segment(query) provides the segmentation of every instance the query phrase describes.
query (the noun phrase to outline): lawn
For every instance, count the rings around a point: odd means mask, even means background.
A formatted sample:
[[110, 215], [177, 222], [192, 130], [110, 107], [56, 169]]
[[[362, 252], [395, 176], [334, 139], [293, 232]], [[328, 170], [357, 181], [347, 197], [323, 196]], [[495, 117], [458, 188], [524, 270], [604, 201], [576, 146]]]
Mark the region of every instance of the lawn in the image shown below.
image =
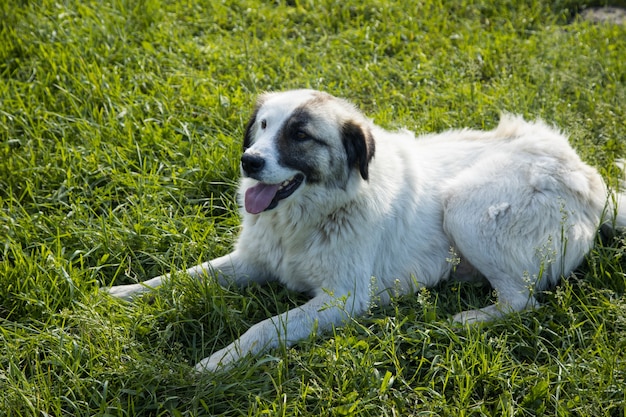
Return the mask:
[[193, 375], [192, 364], [229, 343], [254, 323], [306, 300], [278, 286], [226, 289], [179, 274], [168, 285], [132, 304], [107, 297], [99, 287], [135, 282], [228, 253], [239, 229], [238, 209], [234, 200], [243, 130], [258, 92], [303, 87], [321, 89], [352, 100], [377, 123], [391, 129], [405, 127], [422, 134], [455, 127], [492, 128], [502, 112], [518, 113], [562, 127], [584, 159], [597, 168], [611, 185], [617, 186], [621, 174], [612, 162], [626, 156], [626, 25], [591, 24], [576, 17], [588, 1], [385, 0], [217, 1], [207, 0], [3, 0], [0, 11], [0, 415], [20, 416], [351, 415], [386, 416], [626, 416], [626, 242], [622, 236], [601, 239], [577, 272], [540, 297], [544, 307], [483, 326], [453, 327], [448, 318], [465, 308], [485, 306], [493, 297], [489, 288], [452, 282], [371, 309], [369, 314], [319, 337], [243, 361], [226, 373]]

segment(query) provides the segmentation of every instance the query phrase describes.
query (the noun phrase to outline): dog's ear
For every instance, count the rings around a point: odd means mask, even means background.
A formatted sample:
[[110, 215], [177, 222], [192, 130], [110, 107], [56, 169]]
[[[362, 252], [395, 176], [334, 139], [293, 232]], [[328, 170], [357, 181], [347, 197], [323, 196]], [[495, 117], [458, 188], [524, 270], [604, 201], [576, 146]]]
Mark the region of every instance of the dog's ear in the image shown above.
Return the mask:
[[343, 144], [345, 148], [349, 167], [358, 167], [358, 168], [363, 179], [367, 180], [369, 176], [368, 171], [369, 162], [374, 155], [375, 149], [375, 143], [369, 127], [363, 125], [353, 121], [345, 122], [341, 128]]
[[244, 151], [250, 147], [252, 143], [252, 129], [256, 121], [257, 114], [260, 106], [257, 105], [254, 110], [249, 120], [246, 125], [244, 136], [243, 145], [243, 149]]
[[246, 125], [245, 132], [244, 131], [243, 149], [244, 151], [252, 145], [252, 129], [256, 121], [258, 112], [262, 106], [266, 99], [268, 94], [262, 94], [257, 100], [251, 116]]

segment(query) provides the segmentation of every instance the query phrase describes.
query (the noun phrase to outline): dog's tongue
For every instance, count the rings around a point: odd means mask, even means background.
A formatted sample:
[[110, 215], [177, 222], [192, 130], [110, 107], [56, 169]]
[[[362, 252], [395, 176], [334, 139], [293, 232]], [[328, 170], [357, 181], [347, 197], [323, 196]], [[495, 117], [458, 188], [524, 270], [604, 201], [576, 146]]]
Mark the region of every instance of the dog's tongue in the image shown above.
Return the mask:
[[270, 205], [280, 186], [280, 184], [270, 184], [258, 183], [258, 184], [246, 190], [244, 201], [245, 208], [248, 213], [255, 214], [261, 213], [263, 211]]

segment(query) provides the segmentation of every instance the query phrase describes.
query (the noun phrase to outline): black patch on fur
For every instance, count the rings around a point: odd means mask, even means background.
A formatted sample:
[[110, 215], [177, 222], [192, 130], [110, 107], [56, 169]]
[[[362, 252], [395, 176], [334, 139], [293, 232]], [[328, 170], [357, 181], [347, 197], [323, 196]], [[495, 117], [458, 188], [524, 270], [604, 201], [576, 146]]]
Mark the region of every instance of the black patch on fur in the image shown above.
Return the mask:
[[302, 172], [305, 176], [308, 183], [315, 183], [321, 181], [322, 177], [318, 170], [317, 162], [309, 156], [315, 154], [313, 147], [324, 146], [329, 146], [322, 140], [314, 136], [306, 129], [311, 123], [312, 116], [306, 108], [304, 107], [295, 110], [285, 123], [278, 133], [278, 138], [277, 142], [279, 157], [278, 163], [283, 166], [292, 168]]
[[[299, 141], [307, 140], [298, 136], [302, 133], [308, 134], [305, 129], [310, 122], [312, 117], [309, 113], [305, 108], [297, 108], [292, 114], [286, 121], [283, 127], [282, 132], [286, 137], [292, 140]], [[308, 139], [312, 139], [312, 135], [308, 135]]]
[[369, 175], [368, 170], [369, 163], [374, 155], [375, 149], [375, 143], [370, 130], [352, 121], [348, 121], [342, 127], [342, 137], [348, 160], [348, 166], [351, 168], [358, 168], [363, 179], [368, 180]]

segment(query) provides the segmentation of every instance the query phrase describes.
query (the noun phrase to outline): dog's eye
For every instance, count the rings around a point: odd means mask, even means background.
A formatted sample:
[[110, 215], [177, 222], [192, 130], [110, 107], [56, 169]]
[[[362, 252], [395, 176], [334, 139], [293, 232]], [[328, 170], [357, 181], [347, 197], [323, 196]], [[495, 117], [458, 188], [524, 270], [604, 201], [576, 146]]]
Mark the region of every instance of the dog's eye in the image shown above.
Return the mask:
[[265, 129], [267, 125], [267, 123], [265, 119], [262, 119], [260, 123], [261, 127], [261, 129]]
[[299, 141], [304, 141], [309, 139], [310, 137], [306, 132], [302, 131], [297, 131], [295, 134], [295, 139]]

